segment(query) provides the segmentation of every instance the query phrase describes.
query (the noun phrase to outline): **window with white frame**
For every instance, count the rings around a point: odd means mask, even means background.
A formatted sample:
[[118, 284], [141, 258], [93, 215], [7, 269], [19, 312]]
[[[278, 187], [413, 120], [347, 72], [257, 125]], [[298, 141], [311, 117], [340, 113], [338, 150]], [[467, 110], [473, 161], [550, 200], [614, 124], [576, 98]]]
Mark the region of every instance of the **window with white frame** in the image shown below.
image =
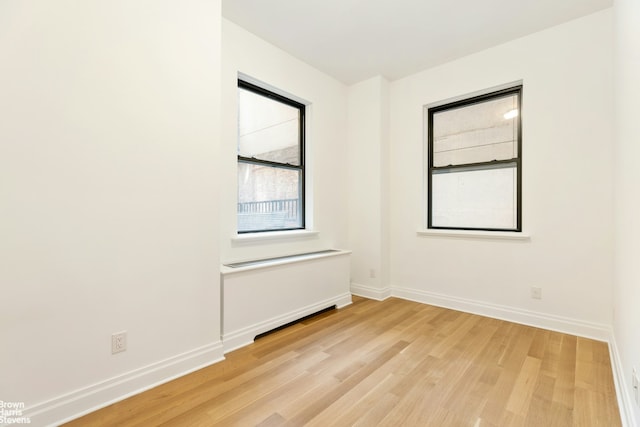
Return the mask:
[[522, 232], [522, 196], [521, 192], [522, 160], [521, 100], [522, 96], [522, 85], [505, 89], [433, 107], [427, 109], [428, 172], [427, 181], [427, 229], [451, 229]]
[[305, 228], [304, 189], [305, 176], [304, 155], [305, 130], [304, 126], [305, 106], [298, 102], [242, 80], [238, 80], [238, 194], [237, 217], [238, 233], [301, 229]]

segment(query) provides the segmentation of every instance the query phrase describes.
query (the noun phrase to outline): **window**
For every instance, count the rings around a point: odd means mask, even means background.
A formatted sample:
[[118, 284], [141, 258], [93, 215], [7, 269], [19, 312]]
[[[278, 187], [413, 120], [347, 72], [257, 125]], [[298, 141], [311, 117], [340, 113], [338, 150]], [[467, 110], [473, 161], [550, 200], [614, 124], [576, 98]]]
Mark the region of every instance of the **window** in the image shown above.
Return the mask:
[[454, 229], [521, 232], [521, 171], [522, 150], [521, 143], [521, 102], [522, 86], [518, 86], [430, 108], [427, 109], [428, 131], [428, 203], [427, 228], [432, 229]]
[[301, 229], [305, 227], [304, 208], [304, 182], [305, 178], [304, 157], [304, 127], [305, 105], [244, 81], [238, 79], [238, 194], [237, 219], [238, 233]]

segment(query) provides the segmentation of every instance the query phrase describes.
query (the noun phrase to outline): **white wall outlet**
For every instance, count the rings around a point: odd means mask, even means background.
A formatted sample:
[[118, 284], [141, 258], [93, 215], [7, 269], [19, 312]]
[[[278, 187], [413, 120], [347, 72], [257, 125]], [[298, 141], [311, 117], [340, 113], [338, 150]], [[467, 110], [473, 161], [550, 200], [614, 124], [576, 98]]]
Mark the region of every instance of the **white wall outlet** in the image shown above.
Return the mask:
[[531, 287], [531, 298], [540, 300], [541, 298], [542, 300], [542, 288], [538, 287]]
[[125, 351], [127, 346], [126, 331], [121, 332], [112, 334], [111, 341], [111, 346], [112, 354], [114, 354]]
[[370, 279], [371, 278], [376, 278], [376, 273], [375, 269], [371, 268], [369, 272]]

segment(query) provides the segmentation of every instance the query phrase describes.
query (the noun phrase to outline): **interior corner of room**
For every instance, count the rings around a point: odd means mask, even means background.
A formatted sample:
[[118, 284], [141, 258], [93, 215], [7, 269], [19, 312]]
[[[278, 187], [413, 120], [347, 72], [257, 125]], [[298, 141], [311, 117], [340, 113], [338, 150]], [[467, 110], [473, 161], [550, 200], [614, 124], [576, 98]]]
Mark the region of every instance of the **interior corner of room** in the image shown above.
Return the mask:
[[[236, 350], [251, 344], [256, 336], [322, 310], [352, 307], [353, 297], [381, 301], [396, 298], [606, 342], [622, 424], [632, 427], [640, 420], [637, 379], [640, 366], [640, 272], [637, 267], [640, 242], [639, 144], [640, 6], [636, 0], [616, 0], [588, 13], [498, 41], [468, 52], [463, 45], [453, 56], [434, 64], [413, 63], [411, 71], [369, 74], [347, 53], [327, 48], [345, 34], [315, 40], [316, 57], [293, 53], [295, 47], [266, 40], [283, 29], [243, 28], [234, 5], [225, 0], [132, 2], [15, 0], [0, 2], [0, 222], [0, 407], [40, 425], [57, 425], [224, 360]], [[470, 100], [521, 85], [520, 125], [505, 132], [520, 133], [521, 148], [511, 141], [512, 158], [462, 162], [458, 158], [429, 166], [429, 108]], [[238, 155], [238, 78], [304, 107], [302, 163]], [[432, 176], [458, 171], [499, 170], [519, 179], [504, 191], [514, 196], [506, 226], [466, 227], [440, 225], [429, 194]], [[270, 165], [305, 175], [297, 204], [304, 204], [304, 218], [279, 230], [239, 230], [238, 168], [240, 163]], [[393, 27], [380, 22], [379, 47], [402, 52], [382, 36]], [[325, 55], [339, 65], [324, 68], [311, 60]], [[346, 17], [352, 1], [334, 5]], [[437, 50], [437, 41], [429, 40], [424, 49]], [[369, 5], [386, 11], [384, 0]], [[488, 183], [504, 181], [486, 173]], [[269, 221], [285, 218], [271, 213]]]

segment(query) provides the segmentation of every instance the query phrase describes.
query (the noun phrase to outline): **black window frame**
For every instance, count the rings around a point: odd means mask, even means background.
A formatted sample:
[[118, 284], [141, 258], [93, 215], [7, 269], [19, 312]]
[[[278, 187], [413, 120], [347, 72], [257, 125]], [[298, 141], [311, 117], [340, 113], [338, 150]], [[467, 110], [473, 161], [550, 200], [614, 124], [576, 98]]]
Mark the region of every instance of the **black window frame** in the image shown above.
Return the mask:
[[[503, 89], [427, 108], [428, 169], [427, 184], [427, 228], [435, 230], [459, 230], [505, 232], [522, 232], [522, 101], [523, 85], [520, 84]], [[517, 94], [518, 125], [517, 134], [517, 157], [511, 159], [462, 164], [458, 165], [434, 166], [433, 117], [435, 113], [481, 103], [494, 99], [510, 96]], [[433, 226], [432, 221], [432, 199], [433, 195], [432, 180], [434, 173], [441, 173], [452, 170], [461, 170], [498, 169], [515, 163], [516, 171], [516, 186], [517, 192], [516, 201], [517, 205], [516, 214], [516, 228], [453, 227], [443, 226]]]
[[299, 212], [301, 219], [299, 227], [267, 229], [251, 230], [237, 230], [238, 234], [269, 232], [280, 231], [302, 230], [306, 228], [306, 197], [305, 156], [305, 137], [306, 131], [305, 126], [305, 122], [306, 105], [257, 85], [238, 78], [237, 81], [238, 89], [244, 89], [273, 100], [295, 108], [299, 110], [299, 165], [295, 165], [288, 163], [284, 163], [260, 159], [253, 157], [249, 158], [238, 154], [237, 159], [238, 164], [243, 163], [247, 164], [260, 165], [283, 169], [300, 171], [300, 191]]

